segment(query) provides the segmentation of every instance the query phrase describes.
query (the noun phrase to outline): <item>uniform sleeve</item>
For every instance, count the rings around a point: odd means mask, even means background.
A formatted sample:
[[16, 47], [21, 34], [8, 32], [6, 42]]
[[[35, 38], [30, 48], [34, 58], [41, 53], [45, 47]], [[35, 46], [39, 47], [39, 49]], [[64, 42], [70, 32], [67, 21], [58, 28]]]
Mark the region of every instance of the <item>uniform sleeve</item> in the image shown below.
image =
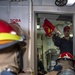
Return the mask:
[[58, 36], [60, 35], [54, 34], [52, 38], [53, 41], [55, 46], [59, 47], [61, 42], [61, 38]]

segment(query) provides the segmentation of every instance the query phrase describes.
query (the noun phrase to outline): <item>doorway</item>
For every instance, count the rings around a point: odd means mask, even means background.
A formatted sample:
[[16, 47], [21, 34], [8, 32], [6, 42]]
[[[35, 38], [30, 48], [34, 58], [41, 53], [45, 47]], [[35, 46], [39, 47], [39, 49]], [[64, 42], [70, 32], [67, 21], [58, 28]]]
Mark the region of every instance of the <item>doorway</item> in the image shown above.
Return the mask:
[[[63, 27], [69, 25], [71, 29], [71, 31], [70, 36], [73, 37], [73, 14], [62, 14], [48, 13], [36, 13], [37, 17], [36, 15], [36, 28], [37, 30], [35, 36], [36, 36], [37, 44], [34, 45], [37, 45], [35, 50], [37, 51], [35, 52], [39, 54], [39, 58], [42, 62], [44, 66], [45, 71], [47, 72], [51, 71], [54, 67], [56, 63], [57, 62], [55, 62], [58, 57], [60, 53], [60, 52], [59, 48], [55, 46], [53, 42], [52, 37], [54, 33], [53, 31], [50, 37], [46, 35], [46, 33], [43, 28], [44, 22], [45, 18], [46, 19], [50, 22], [53, 24], [51, 25], [54, 25], [57, 29], [58, 27], [60, 34], [61, 32], [60, 37], [61, 37], [65, 36], [63, 34]], [[37, 65], [37, 69], [38, 71], [38, 67]], [[38, 60], [37, 61], [38, 63]]]

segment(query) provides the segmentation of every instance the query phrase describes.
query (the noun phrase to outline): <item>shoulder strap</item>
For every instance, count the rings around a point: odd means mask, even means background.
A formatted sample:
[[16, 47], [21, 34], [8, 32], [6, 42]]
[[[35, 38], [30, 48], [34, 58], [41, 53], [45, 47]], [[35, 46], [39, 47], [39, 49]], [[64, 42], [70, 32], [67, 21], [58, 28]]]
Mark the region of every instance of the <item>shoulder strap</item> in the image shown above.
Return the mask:
[[19, 68], [19, 73], [22, 71], [23, 67], [23, 51], [20, 46], [19, 44], [18, 47], [18, 56]]

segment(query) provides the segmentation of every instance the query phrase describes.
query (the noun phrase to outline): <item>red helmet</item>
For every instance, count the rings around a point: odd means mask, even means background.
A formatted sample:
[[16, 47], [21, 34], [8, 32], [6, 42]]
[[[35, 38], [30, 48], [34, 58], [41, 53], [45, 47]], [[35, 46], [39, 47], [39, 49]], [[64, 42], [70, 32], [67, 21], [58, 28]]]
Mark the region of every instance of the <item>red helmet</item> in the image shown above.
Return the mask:
[[62, 58], [73, 59], [73, 57], [71, 53], [67, 52], [64, 52], [60, 54], [59, 58]]
[[25, 35], [21, 32], [23, 31], [19, 25], [15, 23], [11, 23], [11, 24], [8, 23], [3, 20], [0, 20], [0, 49], [2, 49], [12, 45], [18, 43], [24, 42], [25, 39]]

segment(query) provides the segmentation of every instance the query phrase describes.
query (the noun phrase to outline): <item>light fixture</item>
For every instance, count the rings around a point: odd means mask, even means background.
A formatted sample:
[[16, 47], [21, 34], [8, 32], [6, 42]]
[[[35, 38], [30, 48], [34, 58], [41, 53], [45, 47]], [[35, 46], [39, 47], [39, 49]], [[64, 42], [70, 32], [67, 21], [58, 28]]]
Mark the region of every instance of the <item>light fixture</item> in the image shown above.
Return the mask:
[[70, 37], [73, 37], [73, 34], [70, 34]]
[[75, 0], [68, 0], [66, 5], [68, 6], [72, 6], [75, 2]]
[[41, 28], [40, 27], [40, 25], [37, 25], [37, 29]]

